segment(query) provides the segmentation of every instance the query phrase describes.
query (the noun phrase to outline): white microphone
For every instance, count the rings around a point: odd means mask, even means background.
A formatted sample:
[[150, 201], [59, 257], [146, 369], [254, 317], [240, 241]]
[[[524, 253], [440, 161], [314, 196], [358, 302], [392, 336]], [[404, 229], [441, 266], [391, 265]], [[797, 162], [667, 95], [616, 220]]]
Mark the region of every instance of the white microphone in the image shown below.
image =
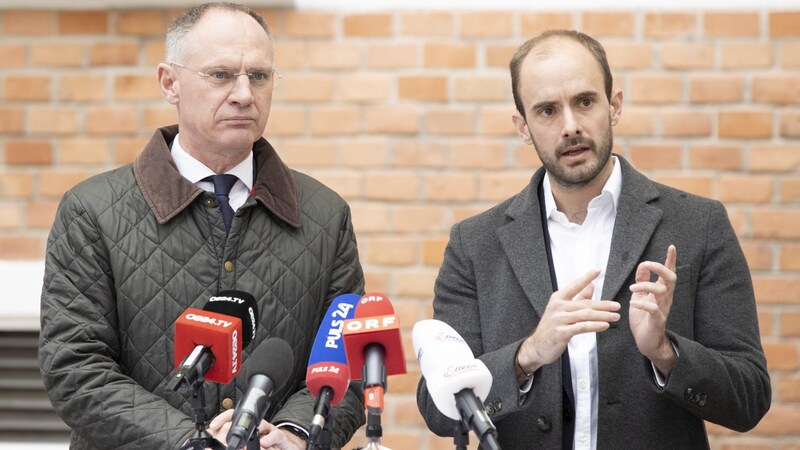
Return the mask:
[[485, 364], [474, 357], [468, 345], [452, 327], [440, 320], [421, 320], [413, 326], [412, 339], [422, 375], [425, 379], [427, 388], [434, 403], [440, 412], [451, 419], [459, 420], [472, 429], [481, 442], [482, 447], [489, 449], [500, 449], [497, 439], [497, 432], [486, 412], [483, 403], [491, 388], [492, 376]]

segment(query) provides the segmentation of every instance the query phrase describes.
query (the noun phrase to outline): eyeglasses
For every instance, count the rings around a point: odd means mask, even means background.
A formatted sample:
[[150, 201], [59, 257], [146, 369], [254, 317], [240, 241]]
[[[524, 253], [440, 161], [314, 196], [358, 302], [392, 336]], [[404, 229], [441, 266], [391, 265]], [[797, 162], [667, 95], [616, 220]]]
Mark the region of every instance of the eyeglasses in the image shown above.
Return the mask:
[[174, 62], [168, 64], [186, 69], [205, 79], [208, 84], [213, 88], [231, 88], [239, 76], [247, 76], [251, 87], [255, 89], [266, 89], [274, 87], [275, 78], [282, 78], [281, 74], [274, 68], [267, 70], [257, 70], [249, 72], [236, 73], [233, 69], [221, 67], [211, 68], [204, 72], [199, 71]]

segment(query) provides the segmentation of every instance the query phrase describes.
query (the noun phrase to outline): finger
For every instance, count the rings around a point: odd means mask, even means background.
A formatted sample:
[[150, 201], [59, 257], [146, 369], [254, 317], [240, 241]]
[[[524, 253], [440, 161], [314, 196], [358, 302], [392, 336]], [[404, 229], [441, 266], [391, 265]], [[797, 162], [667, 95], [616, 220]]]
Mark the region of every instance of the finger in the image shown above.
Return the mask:
[[676, 247], [674, 245], [670, 245], [667, 252], [667, 256], [664, 264], [670, 271], [675, 272], [676, 267], [677, 253]]
[[595, 332], [601, 332], [606, 330], [610, 328], [610, 323], [605, 321], [582, 321], [573, 324], [568, 327], [568, 331], [571, 336], [588, 333]]
[[587, 310], [604, 311], [617, 311], [621, 308], [619, 302], [607, 300], [574, 300], [570, 302], [564, 302], [561, 306], [561, 311], [570, 312], [577, 311], [587, 309]]
[[641, 293], [643, 292], [652, 294], [658, 296], [666, 294], [667, 290], [667, 286], [661, 283], [647, 282], [637, 283], [630, 286], [631, 292], [637, 293]]
[[645, 301], [633, 301], [633, 299], [630, 303], [630, 307], [645, 311], [649, 314], [655, 314], [659, 312], [659, 307], [655, 302]]
[[216, 416], [209, 424], [209, 429], [218, 430], [225, 423], [231, 421], [233, 413], [233, 409], [229, 409]]
[[600, 271], [599, 269], [593, 269], [580, 276], [565, 288], [556, 292], [560, 298], [570, 300], [582, 291], [599, 275]]
[[591, 300], [593, 297], [594, 289], [595, 287], [593, 282], [590, 282], [589, 284], [584, 287], [578, 295], [573, 298], [573, 300], [578, 299], [584, 299]]

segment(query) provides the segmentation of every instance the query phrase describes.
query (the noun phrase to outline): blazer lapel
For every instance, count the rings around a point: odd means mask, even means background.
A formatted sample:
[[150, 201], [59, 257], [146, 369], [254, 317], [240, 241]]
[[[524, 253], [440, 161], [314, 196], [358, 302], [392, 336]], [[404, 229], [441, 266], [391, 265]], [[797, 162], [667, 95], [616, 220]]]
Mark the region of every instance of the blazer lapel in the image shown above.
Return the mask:
[[538, 315], [542, 315], [552, 292], [549, 270], [546, 263], [547, 259], [537, 193], [537, 189], [544, 175], [544, 169], [539, 169], [534, 175], [529, 186], [518, 195], [507, 209], [506, 213], [510, 220], [507, 224], [498, 227], [497, 234], [505, 254], [518, 281]]
[[622, 175], [622, 188], [618, 205], [602, 296], [603, 299], [615, 299], [629, 275], [633, 272], [646, 248], [651, 237], [661, 219], [662, 211], [648, 203], [658, 197], [658, 193], [651, 181], [638, 172], [625, 160], [617, 155], [617, 160], [621, 163]]

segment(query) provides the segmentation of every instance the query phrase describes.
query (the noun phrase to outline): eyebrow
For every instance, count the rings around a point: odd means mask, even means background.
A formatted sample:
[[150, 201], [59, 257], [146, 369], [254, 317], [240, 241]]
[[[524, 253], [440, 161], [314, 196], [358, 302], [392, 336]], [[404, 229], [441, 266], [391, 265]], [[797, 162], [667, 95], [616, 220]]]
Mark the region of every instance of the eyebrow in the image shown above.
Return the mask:
[[[533, 105], [530, 109], [531, 112], [544, 108], [554, 106], [559, 102], [555, 101], [542, 101]], [[599, 94], [595, 91], [582, 91], [572, 97], [572, 100], [575, 100], [588, 97], [597, 98]]]

